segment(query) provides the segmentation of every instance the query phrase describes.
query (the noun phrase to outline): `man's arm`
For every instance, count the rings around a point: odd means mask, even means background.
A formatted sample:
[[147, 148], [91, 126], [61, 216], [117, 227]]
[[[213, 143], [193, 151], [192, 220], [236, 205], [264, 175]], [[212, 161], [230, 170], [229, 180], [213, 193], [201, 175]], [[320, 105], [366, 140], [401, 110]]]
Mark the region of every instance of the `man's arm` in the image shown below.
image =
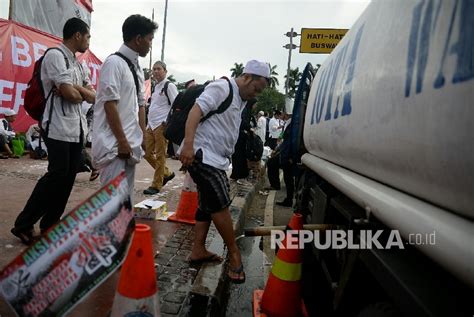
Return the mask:
[[122, 124], [117, 109], [117, 101], [115, 100], [105, 102], [104, 107], [107, 120], [110, 126], [112, 131], [118, 142], [118, 157], [122, 159], [127, 159], [131, 157], [132, 150], [123, 130]]
[[58, 89], [58, 93], [61, 97], [70, 102], [76, 104], [82, 103], [84, 99], [78, 89], [76, 89], [74, 85], [64, 83], [60, 85]]
[[188, 115], [185, 128], [185, 137], [183, 141], [183, 145], [180, 156], [180, 160], [185, 167], [191, 165], [194, 159], [194, 139], [197, 127], [200, 121], [203, 114], [201, 109], [198, 104], [194, 104], [194, 105]]
[[78, 90], [81, 95], [82, 99], [91, 104], [93, 104], [95, 103], [96, 93], [92, 86], [84, 86], [74, 85], [73, 87], [77, 90]]

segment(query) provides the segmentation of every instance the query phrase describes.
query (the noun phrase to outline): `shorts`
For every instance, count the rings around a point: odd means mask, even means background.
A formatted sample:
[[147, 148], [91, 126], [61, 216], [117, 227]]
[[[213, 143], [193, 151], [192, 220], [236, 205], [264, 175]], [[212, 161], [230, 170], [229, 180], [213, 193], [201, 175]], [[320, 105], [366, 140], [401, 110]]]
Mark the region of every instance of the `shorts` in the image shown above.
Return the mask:
[[195, 158], [191, 166], [188, 167], [188, 171], [196, 184], [199, 198], [199, 201], [195, 219], [198, 221], [211, 221], [211, 214], [222, 210], [226, 208], [231, 204], [230, 193], [230, 185], [225, 171], [213, 167], [202, 162], [202, 150], [198, 150], [196, 153]]

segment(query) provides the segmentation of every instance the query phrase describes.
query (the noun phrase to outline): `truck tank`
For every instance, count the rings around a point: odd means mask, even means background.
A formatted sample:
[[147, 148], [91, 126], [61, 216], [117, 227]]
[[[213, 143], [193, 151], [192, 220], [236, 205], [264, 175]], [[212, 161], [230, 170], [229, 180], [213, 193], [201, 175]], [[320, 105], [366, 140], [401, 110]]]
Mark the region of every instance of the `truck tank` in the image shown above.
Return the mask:
[[474, 218], [474, 22], [474, 2], [466, 0], [452, 1], [431, 1], [373, 1], [361, 16], [316, 74], [309, 96], [304, 128], [304, 143], [311, 156], [325, 160], [428, 203], [448, 212], [460, 215], [471, 223]]

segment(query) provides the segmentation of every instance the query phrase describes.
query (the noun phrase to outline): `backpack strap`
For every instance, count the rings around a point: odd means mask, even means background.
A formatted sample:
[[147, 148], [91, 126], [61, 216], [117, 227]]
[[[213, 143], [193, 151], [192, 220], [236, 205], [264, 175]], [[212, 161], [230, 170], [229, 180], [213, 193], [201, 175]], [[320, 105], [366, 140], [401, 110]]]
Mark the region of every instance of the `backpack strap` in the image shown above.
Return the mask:
[[[64, 58], [67, 70], [68, 68], [69, 70], [70, 65], [67, 57], [63, 50], [62, 50], [58, 47], [51, 47], [53, 48], [48, 48], [45, 52], [42, 58], [44, 59], [48, 51], [52, 50], [56, 50], [60, 51]], [[54, 102], [54, 98], [51, 98], [50, 105], [50, 109], [48, 117], [48, 121], [47, 126], [45, 132], [45, 136], [48, 136], [49, 132], [49, 128], [52, 117], [53, 106]], [[51, 97], [55, 87], [54, 84], [53, 85], [47, 96], [45, 100], [45, 104], [47, 104], [48, 99]]]
[[168, 93], [168, 88], [170, 81], [166, 81], [163, 88], [162, 87], [161, 93], [164, 93], [166, 95], [168, 102], [169, 105], [171, 105], [171, 103]]
[[126, 56], [119, 52], [115, 52], [115, 53], [111, 55], [116, 55], [122, 58], [128, 64], [129, 68], [132, 73], [134, 80], [136, 88], [137, 97], [138, 99], [139, 91], [139, 83], [137, 73], [136, 73], [134, 65], [132, 63]]
[[210, 117], [215, 114], [219, 114], [225, 112], [230, 106], [232, 102], [233, 98], [233, 90], [232, 85], [230, 81], [227, 77], [221, 77], [221, 79], [225, 79], [228, 83], [229, 87], [229, 95], [217, 109], [209, 112], [209, 113], [200, 120], [201, 123], [208, 119]]

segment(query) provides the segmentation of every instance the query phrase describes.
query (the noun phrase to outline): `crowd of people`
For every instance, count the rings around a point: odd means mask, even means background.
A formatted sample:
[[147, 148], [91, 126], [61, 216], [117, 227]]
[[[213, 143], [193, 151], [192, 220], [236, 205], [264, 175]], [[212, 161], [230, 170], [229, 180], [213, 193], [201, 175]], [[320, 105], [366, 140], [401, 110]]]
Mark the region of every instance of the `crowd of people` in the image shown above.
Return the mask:
[[[33, 228], [38, 221], [41, 234], [57, 223], [63, 214], [77, 174], [86, 164], [92, 172], [91, 179], [99, 177], [101, 185], [106, 184], [124, 170], [129, 186], [129, 196], [133, 199], [136, 165], [143, 158], [155, 169], [152, 183], [143, 193], [148, 196], [158, 193], [176, 174], [166, 166], [166, 157], [169, 146], [196, 183], [200, 201], [196, 215], [195, 239], [189, 261], [224, 260], [206, 249], [205, 240], [212, 220], [228, 249], [229, 264], [228, 277], [235, 283], [245, 282], [245, 277], [240, 252], [235, 239], [229, 207], [231, 202], [229, 180], [226, 173], [232, 163], [231, 180], [241, 181], [253, 176], [249, 168], [252, 162], [260, 162], [264, 143], [275, 152], [268, 161], [271, 189], [280, 189], [278, 170], [282, 164], [285, 129], [289, 123], [288, 117], [276, 110], [270, 120], [262, 110], [253, 116], [257, 96], [269, 85], [270, 71], [268, 64], [257, 60], [250, 60], [238, 78], [222, 78], [209, 83], [197, 98], [188, 115], [181, 144], [168, 144], [165, 134], [168, 114], [178, 93], [177, 87], [167, 79], [167, 65], [161, 61], [155, 62], [152, 72], [154, 84], [149, 104], [144, 96], [144, 74], [137, 57], [144, 57], [149, 53], [154, 34], [158, 27], [156, 23], [141, 15], [130, 15], [122, 25], [123, 41], [117, 52], [109, 56], [103, 63], [97, 91], [91, 85], [88, 74], [75, 57], [76, 52], [84, 52], [89, 48], [90, 27], [78, 18], [70, 18], [63, 27], [63, 40], [57, 50], [49, 50], [42, 61], [41, 78], [45, 91], [53, 91], [51, 102], [47, 102], [42, 120], [28, 131], [28, 142], [33, 150], [40, 148], [47, 154], [48, 170], [38, 181], [24, 208], [17, 217], [11, 232], [25, 244], [30, 244], [36, 240]], [[11, 139], [17, 135], [11, 127], [17, 113], [10, 109], [0, 125], [0, 140], [5, 158], [16, 157], [11, 148]], [[231, 101], [223, 112], [216, 112], [227, 99]], [[289, 190], [283, 205], [289, 205], [293, 194]], [[91, 158], [85, 149], [87, 142], [91, 142]], [[196, 84], [194, 79], [186, 82], [186, 89]], [[87, 112], [81, 107], [84, 103], [93, 105]], [[88, 121], [92, 125], [88, 134]]]

